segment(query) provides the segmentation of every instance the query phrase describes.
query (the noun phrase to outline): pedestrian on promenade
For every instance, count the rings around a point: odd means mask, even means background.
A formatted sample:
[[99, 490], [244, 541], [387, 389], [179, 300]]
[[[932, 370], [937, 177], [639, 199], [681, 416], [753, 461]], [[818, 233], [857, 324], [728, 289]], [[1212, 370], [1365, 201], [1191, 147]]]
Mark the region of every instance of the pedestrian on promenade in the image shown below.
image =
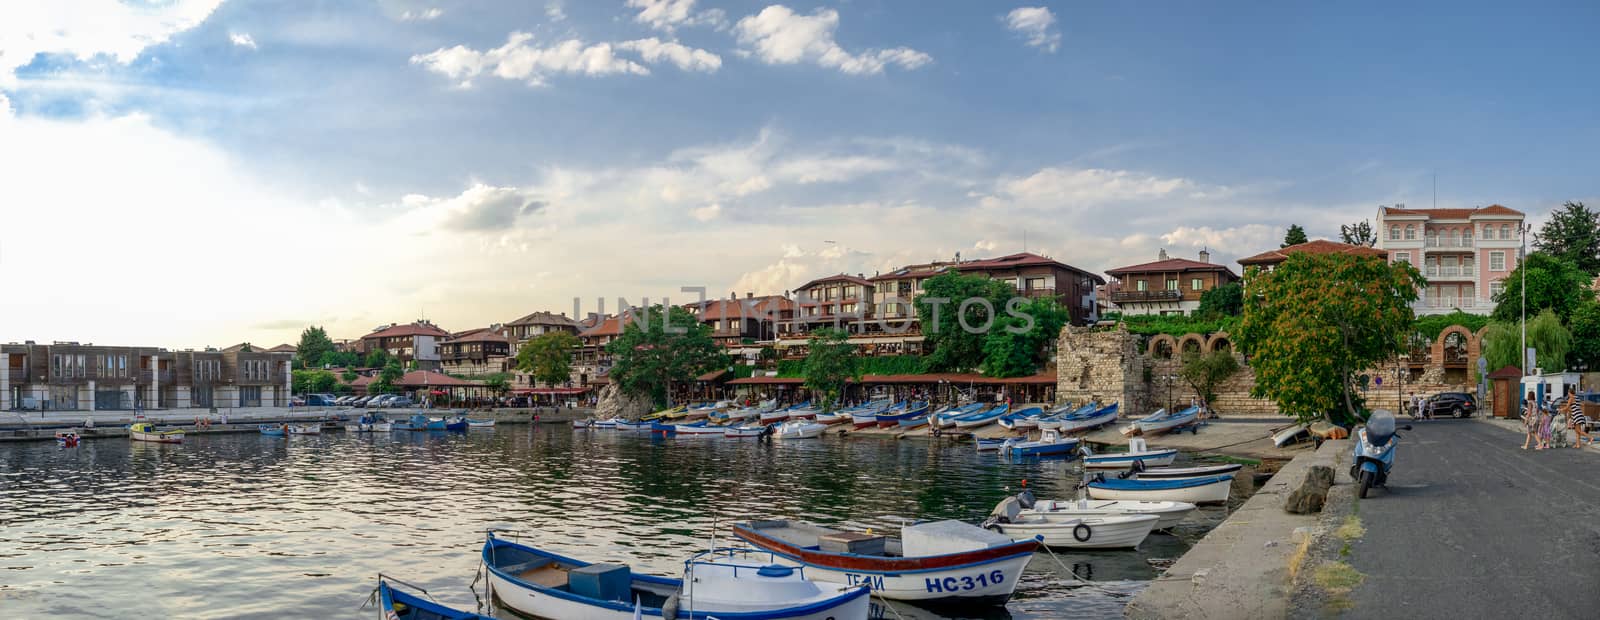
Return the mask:
[[1529, 449], [1531, 443], [1536, 445], [1538, 415], [1537, 414], [1537, 400], [1534, 392], [1528, 392], [1523, 404], [1521, 415], [1525, 433], [1525, 439], [1522, 449]]
[[1575, 435], [1573, 443], [1573, 448], [1581, 448], [1594, 442], [1588, 432], [1588, 426], [1589, 420], [1582, 410], [1582, 402], [1578, 397], [1576, 389], [1571, 389], [1566, 407], [1567, 411], [1567, 426]]
[[1551, 441], [1554, 419], [1548, 397], [1545, 398], [1538, 408], [1537, 424], [1538, 442], [1537, 450], [1549, 449], [1551, 446]]

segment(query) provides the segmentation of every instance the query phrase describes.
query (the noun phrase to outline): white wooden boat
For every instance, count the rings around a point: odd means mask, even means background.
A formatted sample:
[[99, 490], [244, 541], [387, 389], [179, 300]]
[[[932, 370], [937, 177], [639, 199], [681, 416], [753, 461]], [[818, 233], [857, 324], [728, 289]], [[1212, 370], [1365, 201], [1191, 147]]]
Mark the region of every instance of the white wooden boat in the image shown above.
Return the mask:
[[583, 429], [592, 428], [595, 421], [592, 419], [582, 419], [580, 420], [573, 420], [571, 424], [574, 429]]
[[986, 522], [985, 526], [1017, 540], [1028, 540], [1038, 536], [1046, 546], [1087, 549], [1113, 549], [1137, 547], [1154, 529], [1160, 518], [1154, 515], [1132, 514], [1104, 516], [1084, 516], [1065, 519], [1048, 519], [1040, 517], [1024, 517], [1017, 513], [1009, 518], [1002, 517]]
[[955, 418], [953, 423], [957, 429], [975, 429], [993, 423], [1009, 411], [1009, 405], [1000, 405], [985, 411]]
[[836, 583], [869, 585], [875, 596], [927, 605], [1002, 605], [1010, 598], [1039, 543], [1033, 540], [1017, 542], [1002, 534], [957, 521], [941, 521], [903, 526], [899, 540], [871, 534], [839, 531], [800, 521], [776, 520], [734, 524], [734, 535], [753, 545], [776, 554], [782, 563], [806, 567], [809, 578]]
[[774, 439], [798, 439], [815, 438], [821, 436], [830, 426], [818, 422], [790, 421], [777, 426], [774, 433]]
[[[607, 418], [609, 419], [598, 419], [594, 420], [593, 427], [597, 429], [615, 429], [617, 422], [615, 419]], [[470, 420], [468, 423], [469, 427], [471, 426]]]
[[703, 620], [714, 617], [724, 620], [866, 620], [869, 607], [868, 589], [860, 585], [841, 586], [808, 581], [810, 570], [782, 566], [776, 554], [745, 549], [713, 549], [686, 560], [683, 580], [636, 573], [624, 565], [593, 564], [497, 538], [491, 534], [483, 547], [482, 558], [493, 597], [520, 614], [555, 620], [627, 620], [664, 617], [663, 607], [676, 607], [676, 618]]
[[623, 420], [619, 420], [614, 427], [618, 430], [631, 431], [649, 431], [651, 428], [651, 422], [647, 421], [631, 422]]
[[[496, 419], [468, 419], [468, 424], [469, 428], [493, 428], [496, 424]], [[614, 428], [616, 423], [613, 419], [612, 424]]]
[[[1197, 508], [1193, 503], [1173, 501], [1099, 500], [1082, 498], [1077, 500], [1055, 501], [1043, 500], [1023, 501], [1020, 513], [1022, 517], [1067, 520], [1090, 517], [1129, 515], [1154, 515], [1159, 519], [1153, 528], [1157, 530], [1168, 529], [1177, 525]], [[1018, 496], [1027, 496], [1031, 499], [1031, 494], [1025, 493]]]
[[1191, 407], [1170, 414], [1164, 409], [1160, 409], [1151, 415], [1132, 422], [1128, 428], [1124, 430], [1124, 434], [1139, 434], [1146, 435], [1157, 434], [1168, 431], [1175, 427], [1184, 425], [1195, 421], [1199, 412], [1199, 407]]
[[1128, 476], [1139, 479], [1171, 479], [1194, 478], [1227, 474], [1232, 474], [1242, 469], [1242, 464], [1220, 464], [1188, 467], [1162, 467], [1146, 469], [1141, 466], [1134, 467]]
[[732, 426], [724, 428], [724, 436], [732, 438], [759, 437], [765, 430], [765, 426]]
[[1121, 479], [1105, 477], [1088, 482], [1087, 489], [1089, 496], [1094, 499], [1124, 500], [1173, 501], [1201, 504], [1226, 502], [1230, 494], [1233, 476], [1229, 473], [1224, 475], [1199, 478], [1160, 480]]
[[1174, 462], [1178, 453], [1178, 449], [1149, 449], [1142, 438], [1134, 438], [1129, 441], [1129, 450], [1126, 452], [1095, 454], [1086, 447], [1080, 447], [1080, 451], [1084, 454], [1084, 467], [1088, 469], [1131, 469], [1137, 461], [1146, 469], [1167, 466]]
[[850, 419], [841, 412], [823, 413], [818, 412], [815, 417], [815, 422], [827, 425], [837, 424], [848, 421]]
[[321, 435], [321, 424], [292, 424], [287, 426], [287, 434], [292, 436], [295, 435]]
[[1057, 428], [1064, 433], [1072, 433], [1085, 431], [1097, 428], [1113, 422], [1118, 418], [1119, 403], [1113, 403], [1104, 407], [1098, 408], [1080, 415], [1076, 412], [1062, 417], [1057, 423]]
[[788, 410], [776, 410], [772, 411], [761, 412], [758, 419], [759, 423], [764, 425], [781, 422], [787, 420], [791, 415]]
[[726, 430], [726, 427], [701, 424], [678, 424], [674, 426], [676, 435], [705, 436], [723, 436]]
[[129, 436], [131, 440], [138, 441], [160, 443], [181, 443], [185, 433], [181, 430], [172, 430], [158, 431], [153, 423], [142, 422], [133, 424], [129, 428]]
[[1298, 424], [1274, 432], [1272, 436], [1273, 442], [1276, 447], [1281, 447], [1293, 441], [1297, 438], [1308, 433], [1309, 429], [1309, 424]]

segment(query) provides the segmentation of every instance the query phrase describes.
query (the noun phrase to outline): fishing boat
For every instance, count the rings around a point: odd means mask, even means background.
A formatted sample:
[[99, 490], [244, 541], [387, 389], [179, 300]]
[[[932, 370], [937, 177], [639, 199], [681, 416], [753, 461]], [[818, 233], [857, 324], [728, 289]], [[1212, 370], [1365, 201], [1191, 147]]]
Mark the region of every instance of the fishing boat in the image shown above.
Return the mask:
[[[608, 418], [609, 419], [595, 419], [593, 427], [597, 429], [615, 429], [616, 424], [616, 420]], [[469, 426], [470, 428], [470, 421]]]
[[818, 422], [798, 421], [789, 421], [775, 427], [773, 437], [777, 439], [800, 439], [815, 438], [821, 436], [830, 426]]
[[1008, 438], [975, 438], [974, 441], [975, 448], [977, 452], [983, 452], [1000, 451], [1010, 439]]
[[267, 436], [272, 436], [283, 437], [288, 435], [288, 425], [284, 424], [274, 425], [262, 424], [257, 426], [260, 434]]
[[850, 420], [847, 416], [841, 412], [834, 412], [830, 413], [818, 413], [815, 417], [816, 422], [826, 425], [830, 425], [842, 423]]
[[128, 428], [130, 440], [159, 443], [181, 443], [184, 437], [184, 430], [170, 430], [160, 431], [156, 429], [155, 424], [147, 422], [133, 423]]
[[764, 432], [766, 427], [762, 426], [730, 426], [723, 429], [724, 436], [731, 438], [739, 438], [758, 437]]
[[700, 436], [723, 436], [727, 427], [710, 425], [702, 421], [697, 423], [679, 424], [673, 425], [675, 428], [673, 434], [677, 435]]
[[1152, 515], [1159, 518], [1153, 529], [1164, 530], [1176, 526], [1198, 507], [1193, 503], [1174, 501], [1092, 500], [1085, 497], [1069, 501], [1034, 500], [1031, 492], [1025, 491], [1016, 496], [1022, 507], [1021, 516], [1029, 518], [1041, 518], [1049, 520], [1067, 520], [1090, 517], [1129, 515]]
[[287, 434], [292, 436], [311, 435], [321, 435], [321, 424], [312, 424], [295, 424], [287, 425]]
[[1028, 441], [1007, 440], [1002, 448], [1008, 456], [1015, 457], [1042, 456], [1071, 456], [1080, 443], [1078, 439], [1063, 436], [1058, 430], [1043, 430], [1038, 440]]
[[1000, 417], [997, 421], [1001, 426], [1011, 430], [1030, 430], [1038, 427], [1039, 418], [1043, 413], [1043, 409], [1039, 407], [1028, 407]]
[[1087, 492], [1092, 499], [1126, 500], [1176, 501], [1196, 504], [1221, 503], [1228, 499], [1233, 477], [1232, 473], [1198, 478], [1168, 479], [1122, 479], [1101, 475], [1087, 484]]
[[1308, 424], [1297, 424], [1275, 431], [1272, 435], [1273, 442], [1276, 447], [1281, 447], [1293, 441], [1298, 437], [1308, 434], [1310, 428]]
[[814, 419], [820, 410], [812, 406], [810, 401], [806, 401], [789, 407], [789, 419]]
[[686, 410], [686, 406], [680, 405], [648, 414], [641, 417], [641, 421], [649, 421], [665, 417], [670, 414]]
[[900, 421], [921, 416], [927, 412], [929, 406], [927, 402], [917, 401], [881, 413], [876, 416], [877, 426], [881, 428], [888, 428], [898, 426]]
[[618, 420], [615, 426], [616, 430], [627, 431], [648, 431], [651, 427], [651, 423], [647, 421], [632, 422], [624, 420]]
[[1086, 447], [1079, 447], [1085, 458], [1084, 467], [1088, 469], [1129, 469], [1137, 462], [1147, 469], [1169, 466], [1173, 463], [1178, 453], [1178, 449], [1148, 449], [1142, 437], [1129, 440], [1129, 450], [1125, 452], [1095, 454]]
[[984, 410], [985, 405], [981, 403], [972, 403], [961, 407], [946, 411], [939, 415], [933, 417], [930, 421], [931, 430], [955, 427], [955, 419], [977, 413]]
[[375, 414], [371, 415], [365, 415], [353, 422], [345, 425], [346, 431], [358, 433], [369, 432], [387, 432], [392, 430], [392, 424], [385, 418], [382, 415]]
[[790, 419], [791, 413], [788, 409], [778, 410], [760, 412], [758, 415], [758, 420], [760, 424], [772, 424], [784, 421]]
[[1128, 477], [1140, 479], [1172, 479], [1195, 478], [1235, 473], [1242, 469], [1242, 465], [1237, 463], [1186, 467], [1164, 467], [1145, 469], [1140, 461], [1129, 473]]
[[1135, 421], [1124, 431], [1124, 435], [1144, 435], [1157, 434], [1168, 431], [1176, 427], [1194, 422], [1199, 412], [1199, 407], [1192, 406], [1177, 412], [1168, 413], [1165, 409], [1161, 409], [1149, 416]]
[[899, 420], [897, 423], [899, 430], [907, 431], [916, 429], [929, 424], [931, 419], [931, 415], [920, 416], [909, 418]]
[[1097, 516], [1082, 516], [1065, 519], [1050, 519], [1035, 515], [1025, 515], [1018, 499], [1013, 497], [1000, 502], [983, 527], [999, 532], [1016, 540], [1040, 540], [1045, 546], [1088, 549], [1136, 548], [1155, 528], [1160, 518], [1154, 515], [1132, 514]]
[[384, 576], [380, 575], [376, 595], [380, 620], [496, 620], [492, 617], [455, 609], [391, 586]]
[[407, 426], [407, 430], [420, 431], [464, 431], [468, 429], [467, 419], [463, 416], [458, 416], [444, 419], [430, 418], [420, 413], [411, 417]]
[[1089, 431], [1106, 425], [1116, 421], [1119, 411], [1119, 403], [1113, 403], [1102, 407], [1098, 408], [1080, 415], [1076, 412], [1062, 417], [1058, 422], [1057, 427], [1063, 434]]
[[1080, 407], [1072, 404], [1064, 404], [1053, 409], [1039, 419], [1038, 424], [1039, 429], [1059, 429], [1062, 420], [1073, 415], [1091, 413], [1097, 410], [1099, 406], [1096, 402], [1090, 402]]
[[985, 411], [955, 418], [955, 427], [959, 429], [975, 429], [995, 422], [1009, 411], [1009, 405], [1002, 404]]
[[493, 428], [496, 424], [496, 419], [468, 419], [467, 421], [469, 428]]
[[759, 418], [761, 413], [756, 410], [747, 408], [738, 408], [715, 412], [709, 415], [709, 419], [719, 423], [731, 424]]
[[590, 563], [498, 538], [491, 533], [483, 548], [482, 558], [495, 599], [518, 613], [554, 620], [624, 620], [666, 617], [663, 608], [675, 609], [677, 619], [765, 620], [823, 620], [827, 618], [862, 620], [868, 617], [868, 589], [862, 585], [837, 586], [807, 581], [809, 570], [780, 565], [776, 554], [745, 549], [716, 549], [694, 555], [685, 562], [684, 580], [634, 573], [626, 565]]
[[1014, 541], [1005, 535], [957, 521], [949, 520], [903, 526], [898, 540], [879, 535], [836, 530], [801, 521], [774, 520], [737, 523], [732, 527], [735, 536], [780, 558], [785, 563], [806, 567], [810, 578], [836, 583], [869, 585], [875, 594], [884, 598], [928, 604], [981, 605], [1003, 605], [1013, 594], [1023, 570], [1038, 547], [1038, 541]]

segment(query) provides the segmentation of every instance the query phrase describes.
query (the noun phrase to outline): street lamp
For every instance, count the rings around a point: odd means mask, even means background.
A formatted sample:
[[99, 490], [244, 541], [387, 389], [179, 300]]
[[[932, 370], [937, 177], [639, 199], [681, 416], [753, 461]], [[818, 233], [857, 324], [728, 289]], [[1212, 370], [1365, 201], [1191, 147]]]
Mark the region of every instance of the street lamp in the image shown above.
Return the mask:
[[1529, 226], [1525, 223], [1520, 223], [1519, 227], [1520, 243], [1517, 268], [1520, 273], [1520, 295], [1521, 299], [1520, 320], [1520, 332], [1519, 365], [1523, 371], [1523, 376], [1528, 376], [1530, 370], [1527, 358], [1526, 305], [1526, 271], [1524, 262], [1526, 257], [1526, 243]]

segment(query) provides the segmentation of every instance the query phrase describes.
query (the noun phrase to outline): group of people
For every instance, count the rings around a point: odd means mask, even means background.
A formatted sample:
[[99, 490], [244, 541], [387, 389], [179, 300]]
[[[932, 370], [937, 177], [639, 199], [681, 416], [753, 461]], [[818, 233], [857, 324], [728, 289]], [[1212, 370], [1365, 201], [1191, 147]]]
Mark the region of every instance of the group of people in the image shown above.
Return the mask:
[[1522, 449], [1544, 450], [1554, 447], [1558, 442], [1560, 429], [1571, 430], [1575, 437], [1571, 447], [1580, 448], [1595, 442], [1588, 432], [1589, 420], [1582, 410], [1582, 403], [1575, 389], [1568, 389], [1568, 396], [1559, 406], [1548, 398], [1540, 400], [1534, 392], [1528, 392], [1523, 406], [1522, 419], [1525, 431], [1525, 441]]

